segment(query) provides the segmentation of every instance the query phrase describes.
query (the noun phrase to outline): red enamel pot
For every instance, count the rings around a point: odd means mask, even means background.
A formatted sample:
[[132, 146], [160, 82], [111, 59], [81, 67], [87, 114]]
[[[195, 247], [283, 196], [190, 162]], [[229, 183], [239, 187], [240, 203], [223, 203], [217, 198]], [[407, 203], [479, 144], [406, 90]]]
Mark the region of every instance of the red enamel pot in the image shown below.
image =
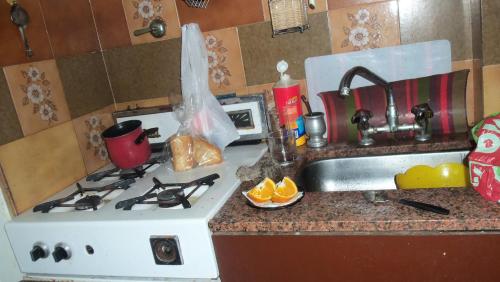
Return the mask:
[[145, 163], [150, 158], [151, 152], [151, 148], [148, 140], [148, 136], [157, 133], [158, 128], [143, 130], [141, 126], [142, 122], [138, 120], [130, 120], [115, 124], [102, 133], [102, 136], [106, 145], [110, 159], [116, 167], [123, 169], [129, 169], [137, 167]]

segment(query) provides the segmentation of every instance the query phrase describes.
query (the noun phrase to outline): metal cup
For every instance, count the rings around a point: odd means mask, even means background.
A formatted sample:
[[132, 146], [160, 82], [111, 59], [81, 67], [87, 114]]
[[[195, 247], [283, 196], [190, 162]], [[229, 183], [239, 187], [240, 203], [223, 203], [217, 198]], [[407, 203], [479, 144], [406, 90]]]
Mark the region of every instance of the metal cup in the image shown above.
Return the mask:
[[314, 112], [304, 115], [305, 121], [305, 127], [306, 133], [309, 137], [307, 144], [308, 147], [317, 148], [321, 147], [326, 146], [327, 140], [323, 136], [326, 131], [326, 127], [324, 119], [324, 113], [320, 112]]

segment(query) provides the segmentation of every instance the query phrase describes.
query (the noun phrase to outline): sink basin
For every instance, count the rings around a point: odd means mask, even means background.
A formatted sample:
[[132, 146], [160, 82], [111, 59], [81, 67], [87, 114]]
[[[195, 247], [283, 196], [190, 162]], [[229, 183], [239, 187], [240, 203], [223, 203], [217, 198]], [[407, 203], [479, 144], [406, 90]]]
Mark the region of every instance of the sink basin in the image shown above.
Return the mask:
[[416, 165], [427, 165], [433, 167], [443, 163], [464, 163], [469, 150], [457, 151], [390, 155], [344, 158], [328, 159], [313, 161], [305, 165], [300, 174], [299, 179], [299, 185], [306, 191], [356, 191], [396, 189], [394, 178], [396, 174], [403, 173], [408, 169]]

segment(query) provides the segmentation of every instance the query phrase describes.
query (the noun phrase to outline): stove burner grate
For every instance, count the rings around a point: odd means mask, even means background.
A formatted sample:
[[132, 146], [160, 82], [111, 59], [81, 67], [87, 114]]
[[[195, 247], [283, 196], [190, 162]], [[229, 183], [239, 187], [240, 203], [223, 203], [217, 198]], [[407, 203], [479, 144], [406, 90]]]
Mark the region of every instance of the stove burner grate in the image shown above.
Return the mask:
[[122, 170], [116, 167], [108, 170], [94, 173], [87, 176], [86, 180], [96, 182], [108, 177], [115, 177], [121, 179], [129, 179], [142, 178], [146, 174], [146, 170], [156, 164], [160, 164], [160, 163], [164, 162], [164, 158], [161, 156], [157, 156], [151, 158], [144, 164], [138, 167], [131, 169]]
[[[161, 183], [157, 178], [153, 178], [154, 186], [147, 192], [143, 195], [118, 202], [114, 207], [117, 209], [131, 210], [134, 205], [139, 204], [156, 204], [161, 208], [168, 208], [181, 205], [185, 208], [191, 208], [191, 204], [188, 200], [191, 195], [199, 188], [204, 185], [212, 186], [214, 184], [214, 180], [220, 177], [218, 174], [212, 174], [205, 177], [186, 183]], [[189, 194], [185, 195], [184, 189], [195, 186], [195, 187]], [[154, 192], [159, 189], [166, 189], [159, 192]], [[157, 200], [148, 200], [153, 198]]]
[[[121, 189], [125, 190], [129, 188], [131, 184], [136, 181], [133, 179], [125, 179], [100, 187], [93, 187], [89, 188], [83, 187], [78, 183], [76, 183], [77, 187], [77, 191], [65, 197], [55, 200], [43, 203], [38, 205], [33, 208], [33, 212], [38, 212], [47, 213], [54, 208], [59, 207], [72, 207], [76, 210], [80, 211], [85, 210], [91, 210], [89, 209], [97, 210], [99, 206], [106, 197], [111, 193], [116, 190]], [[89, 192], [106, 192], [102, 195], [84, 195]], [[76, 198], [74, 197], [78, 195], [83, 196], [74, 203], [66, 203]]]

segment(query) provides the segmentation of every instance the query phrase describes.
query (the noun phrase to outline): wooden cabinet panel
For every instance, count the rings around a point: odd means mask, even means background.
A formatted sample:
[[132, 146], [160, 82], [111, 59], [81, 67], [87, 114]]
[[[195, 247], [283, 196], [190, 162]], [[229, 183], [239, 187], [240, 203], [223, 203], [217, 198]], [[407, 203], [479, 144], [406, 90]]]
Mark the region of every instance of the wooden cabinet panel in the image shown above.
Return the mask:
[[500, 234], [471, 235], [387, 236], [288, 236], [214, 235], [213, 239], [216, 252], [221, 280], [225, 282], [238, 281], [366, 281], [468, 281], [497, 281], [500, 276]]

